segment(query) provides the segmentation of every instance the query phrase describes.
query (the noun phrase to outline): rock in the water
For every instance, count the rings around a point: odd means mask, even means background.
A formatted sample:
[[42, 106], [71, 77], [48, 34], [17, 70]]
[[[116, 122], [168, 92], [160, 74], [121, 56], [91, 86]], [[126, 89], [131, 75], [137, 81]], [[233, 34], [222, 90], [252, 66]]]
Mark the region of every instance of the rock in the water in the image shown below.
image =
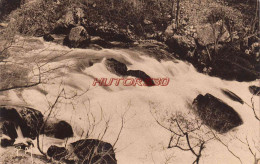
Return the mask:
[[15, 140], [12, 140], [4, 138], [2, 139], [1, 140], [1, 145], [0, 143], [1, 147], [5, 147], [12, 146], [14, 144]]
[[250, 93], [252, 93], [254, 95], [260, 96], [260, 87], [254, 86], [250, 86], [249, 89]]
[[43, 37], [44, 40], [50, 42], [48, 41], [53, 41], [55, 39], [49, 34], [45, 34]]
[[43, 124], [43, 116], [41, 112], [35, 109], [30, 108], [26, 107], [24, 107], [19, 113], [21, 116], [23, 122], [20, 125], [22, 132], [24, 137], [29, 137], [27, 138], [35, 139], [37, 136]]
[[6, 106], [0, 106], [0, 119], [1, 123], [3, 121], [10, 121], [14, 122], [18, 124], [21, 120], [21, 118], [19, 114], [15, 108], [16, 107]]
[[237, 95], [229, 90], [225, 89], [227, 90], [222, 89], [222, 92], [228, 97], [234, 101], [236, 101], [242, 104], [244, 104], [244, 101]]
[[238, 126], [242, 124], [243, 122], [241, 118], [237, 112], [231, 107], [221, 100], [217, 98], [212, 95], [207, 93], [205, 96], [201, 95], [201, 94], [196, 97], [193, 102], [193, 104], [195, 108], [197, 113], [201, 119], [204, 123], [204, 124], [217, 131], [221, 133], [223, 133], [227, 132], [233, 128]]
[[127, 75], [130, 76], [132, 76], [140, 79], [145, 82], [146, 85], [149, 86], [153, 86], [155, 85], [153, 81], [149, 75], [148, 76], [145, 72], [138, 70], [129, 70], [128, 72], [127, 70]]
[[16, 130], [15, 123], [10, 121], [4, 121], [2, 125], [1, 129], [3, 133], [4, 134], [8, 136], [12, 139], [14, 139], [18, 137]]
[[72, 48], [85, 48], [89, 45], [90, 41], [90, 37], [87, 32], [83, 26], [77, 26], [79, 27], [75, 27], [71, 29], [69, 34], [64, 40], [64, 45], [68, 46]]
[[91, 163], [110, 164], [115, 164], [117, 163], [112, 145], [106, 142], [94, 139], [86, 139], [84, 140], [80, 140], [72, 143], [68, 145], [68, 149], [64, 148], [65, 147], [52, 146], [48, 148], [47, 154], [50, 158], [51, 157], [56, 160], [60, 160], [69, 161], [72, 163], [93, 164]]
[[43, 116], [41, 112], [35, 109], [27, 107], [17, 106], [0, 106], [0, 115], [1, 121], [5, 121], [3, 120], [9, 121], [14, 123], [15, 127], [20, 127], [22, 132], [23, 136], [26, 137], [33, 139], [35, 139], [43, 123]]
[[72, 137], [73, 135], [73, 131], [71, 125], [65, 121], [61, 121], [55, 126], [56, 128], [55, 138], [62, 139], [69, 138], [67, 137]]
[[60, 139], [64, 139], [66, 138], [73, 137], [73, 130], [70, 124], [65, 121], [55, 120], [47, 120], [47, 121], [44, 129], [45, 130], [40, 133], [47, 135], [45, 136], [54, 137]]
[[68, 153], [68, 149], [67, 151], [66, 148], [62, 147], [58, 147], [58, 146], [53, 145], [49, 147], [47, 151], [47, 154], [48, 156], [53, 158], [54, 160], [58, 160], [58, 161], [65, 158], [65, 157]]
[[120, 76], [124, 76], [127, 75], [127, 66], [125, 64], [118, 61], [112, 58], [108, 59], [105, 62], [105, 64], [108, 70]]
[[80, 160], [84, 160], [83, 164], [88, 164], [93, 162], [93, 163], [97, 162], [98, 163], [103, 163], [116, 164], [117, 162], [115, 157], [115, 153], [111, 144], [109, 143], [94, 139], [87, 139], [85, 140], [80, 140], [73, 143], [71, 143], [71, 145], [73, 148], [74, 152]]

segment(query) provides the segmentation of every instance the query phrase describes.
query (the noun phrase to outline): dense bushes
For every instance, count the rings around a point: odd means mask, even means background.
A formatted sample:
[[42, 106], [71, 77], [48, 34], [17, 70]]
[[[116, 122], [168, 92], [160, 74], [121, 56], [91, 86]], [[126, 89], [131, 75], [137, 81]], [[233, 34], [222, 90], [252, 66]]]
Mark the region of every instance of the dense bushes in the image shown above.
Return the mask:
[[[17, 31], [23, 34], [36, 36], [45, 34], [50, 32], [57, 27], [58, 20], [63, 16], [69, 11], [75, 10], [75, 8], [79, 8], [83, 9], [87, 22], [84, 22], [84, 25], [88, 26], [94, 24], [100, 26], [108, 26], [110, 25], [114, 28], [122, 29], [126, 31], [130, 31], [138, 35], [142, 35], [146, 32], [153, 32], [158, 30], [163, 31], [167, 28], [167, 23], [170, 19], [168, 6], [164, 3], [153, 0], [147, 0], [147, 2], [139, 4], [136, 4], [130, 1], [122, 0], [110, 0], [106, 1], [102, 0], [90, 1], [75, 0], [77, 1], [67, 0], [60, 0], [59, 2], [55, 2], [51, 0], [39, 0], [22, 6], [10, 15], [11, 20], [16, 27]], [[153, 24], [152, 26], [148, 26], [147, 24]]]
[[40, 0], [42, 1], [38, 1], [31, 3], [23, 5], [20, 9], [18, 9], [9, 16], [13, 19], [11, 19], [11, 24], [12, 26], [16, 26], [16, 30], [21, 33], [23, 34], [30, 35], [44, 35], [42, 34], [47, 33], [50, 31], [55, 27], [56, 23], [61, 16], [65, 13], [67, 5], [65, 1], [62, 1], [62, 3], [58, 4], [51, 0]]

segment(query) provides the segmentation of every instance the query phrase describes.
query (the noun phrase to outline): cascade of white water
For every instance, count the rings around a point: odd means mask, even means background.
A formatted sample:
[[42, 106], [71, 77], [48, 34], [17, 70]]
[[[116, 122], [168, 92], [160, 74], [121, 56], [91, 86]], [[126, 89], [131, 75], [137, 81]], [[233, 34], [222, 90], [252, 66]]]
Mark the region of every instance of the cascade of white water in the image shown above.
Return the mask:
[[[192, 65], [182, 61], [177, 60], [173, 61], [158, 61], [140, 52], [133, 50], [98, 50], [75, 49], [69, 50], [63, 47], [50, 43], [45, 43], [52, 55], [44, 51], [40, 50], [34, 52], [28, 55], [28, 59], [36, 57], [45, 62], [49, 60], [48, 64], [41, 68], [43, 72], [51, 69], [60, 67], [60, 69], [56, 69], [49, 74], [47, 83], [43, 85], [41, 89], [36, 88], [24, 90], [22, 94], [25, 101], [43, 112], [47, 110], [49, 106], [49, 101], [53, 103], [62, 87], [66, 89], [66, 94], [71, 95], [87, 92], [76, 98], [68, 100], [62, 99], [55, 112], [55, 116], [71, 123], [76, 136], [67, 142], [79, 139], [82, 133], [88, 133], [91, 128], [93, 121], [92, 114], [98, 120], [110, 119], [108, 130], [103, 140], [113, 143], [116, 139], [121, 125], [121, 117], [126, 111], [126, 121], [121, 135], [116, 147], [118, 151], [116, 155], [119, 163], [127, 164], [150, 163], [161, 163], [174, 154], [173, 163], [192, 163], [194, 157], [188, 152], [175, 151], [172, 149], [166, 149], [170, 137], [170, 133], [158, 125], [151, 114], [151, 104], [156, 104], [156, 111], [162, 114], [169, 113], [173, 113], [179, 111], [187, 112], [191, 110], [190, 105], [197, 95], [209, 93], [221, 99], [236, 110], [240, 115], [244, 123], [240, 126], [234, 129], [231, 133], [242, 138], [247, 137], [253, 139], [260, 137], [257, 129], [259, 124], [255, 118], [252, 110], [247, 105], [236, 102], [230, 99], [221, 92], [221, 89], [228, 89], [242, 98], [245, 102], [250, 103], [252, 95], [247, 88], [251, 85], [258, 85], [258, 81], [250, 82], [244, 82], [228, 81], [215, 77], [211, 77], [202, 73], [198, 73]], [[92, 86], [94, 78], [120, 78], [120, 77], [108, 71], [105, 65], [105, 59], [113, 58], [126, 64], [128, 69], [145, 71], [144, 72], [153, 78], [169, 78], [171, 82], [166, 86], [155, 86], [151, 87], [137, 86]], [[202, 163], [209, 163], [213, 164], [226, 163], [238, 163], [237, 159], [228, 152], [225, 147], [217, 146], [217, 143], [213, 142], [207, 146]], [[249, 159], [251, 160], [250, 154], [233, 144], [234, 150], [241, 158], [245, 162]], [[101, 123], [96, 126], [94, 131], [90, 134], [89, 138], [96, 138], [102, 134], [105, 125]], [[53, 142], [45, 137], [44, 146], [46, 150]], [[71, 51], [65, 55], [61, 55], [58, 52]], [[255, 104], [259, 104], [259, 98], [254, 97]], [[259, 106], [256, 105], [256, 111], [259, 112]], [[44, 89], [45, 92], [40, 92]]]

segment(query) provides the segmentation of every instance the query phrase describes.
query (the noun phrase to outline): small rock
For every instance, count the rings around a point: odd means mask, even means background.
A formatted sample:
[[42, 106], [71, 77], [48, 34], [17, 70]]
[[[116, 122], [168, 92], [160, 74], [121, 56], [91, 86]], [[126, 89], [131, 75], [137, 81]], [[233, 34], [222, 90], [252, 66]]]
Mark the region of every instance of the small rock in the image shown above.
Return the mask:
[[55, 39], [49, 34], [45, 34], [43, 37], [44, 40], [50, 42], [48, 41], [53, 41]]
[[260, 96], [260, 87], [254, 86], [249, 86], [249, 90], [251, 94], [255, 95]]

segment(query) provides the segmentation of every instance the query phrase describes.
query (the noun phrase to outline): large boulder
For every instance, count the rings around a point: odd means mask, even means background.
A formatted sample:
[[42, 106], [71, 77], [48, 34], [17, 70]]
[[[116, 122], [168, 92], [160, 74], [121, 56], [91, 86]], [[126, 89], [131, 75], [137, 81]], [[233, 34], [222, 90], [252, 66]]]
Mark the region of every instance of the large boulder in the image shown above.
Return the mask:
[[81, 24], [85, 24], [84, 23], [86, 20], [86, 16], [83, 9], [81, 7], [77, 7], [75, 8], [70, 8], [65, 11], [65, 14], [57, 21], [56, 26], [52, 32], [52, 33], [57, 34], [69, 34], [71, 28], [75, 27]]
[[221, 21], [219, 21], [213, 24], [208, 23], [206, 24], [199, 25], [194, 28], [196, 28], [198, 43], [203, 46], [205, 46], [209, 45], [214, 44], [217, 39], [220, 42], [226, 42], [230, 41], [230, 35], [225, 24]]
[[242, 124], [243, 122], [241, 118], [237, 112], [231, 107], [221, 100], [217, 98], [212, 95], [207, 93], [205, 96], [201, 95], [201, 94], [196, 97], [193, 102], [193, 105], [196, 112], [201, 119], [204, 123], [204, 124], [220, 133], [224, 133]]
[[90, 41], [90, 37], [87, 32], [83, 26], [79, 26], [75, 27], [71, 29], [69, 34], [64, 40], [64, 45], [65, 45], [72, 48], [85, 48], [89, 45]]
[[113, 58], [108, 58], [110, 59], [106, 59], [105, 64], [107, 68], [110, 72], [114, 73], [120, 76], [124, 76], [127, 75], [127, 66], [125, 64], [118, 61]]
[[193, 38], [187, 36], [183, 36], [175, 34], [171, 37], [169, 37], [166, 41], [166, 43], [170, 49], [174, 52], [178, 54], [183, 58], [185, 59], [186, 58], [193, 57], [189, 55], [192, 53], [189, 53], [194, 51], [196, 46], [195, 41]]
[[109, 164], [115, 164], [117, 163], [114, 150], [111, 144], [99, 140], [93, 139], [83, 139], [85, 140], [80, 140], [72, 143], [68, 145], [68, 149], [64, 148], [65, 147], [52, 146], [48, 149], [47, 154], [50, 158], [51, 157], [56, 160], [60, 160], [63, 159], [64, 161], [68, 161], [76, 163], [88, 164], [92, 163]]
[[[35, 109], [29, 107], [17, 106], [6, 106], [2, 105], [4, 106], [0, 106], [0, 121], [9, 121], [9, 127], [18, 127], [18, 125], [21, 129], [23, 136], [26, 137], [33, 139], [35, 139], [39, 133], [41, 126], [42, 128], [43, 122], [43, 116], [41, 112]], [[14, 136], [16, 135], [11, 135]]]
[[61, 139], [65, 139], [71, 137], [73, 137], [73, 130], [70, 124], [65, 121], [61, 120], [52, 119], [48, 119], [45, 125], [45, 129], [40, 132], [44, 134], [47, 136], [56, 138]]

